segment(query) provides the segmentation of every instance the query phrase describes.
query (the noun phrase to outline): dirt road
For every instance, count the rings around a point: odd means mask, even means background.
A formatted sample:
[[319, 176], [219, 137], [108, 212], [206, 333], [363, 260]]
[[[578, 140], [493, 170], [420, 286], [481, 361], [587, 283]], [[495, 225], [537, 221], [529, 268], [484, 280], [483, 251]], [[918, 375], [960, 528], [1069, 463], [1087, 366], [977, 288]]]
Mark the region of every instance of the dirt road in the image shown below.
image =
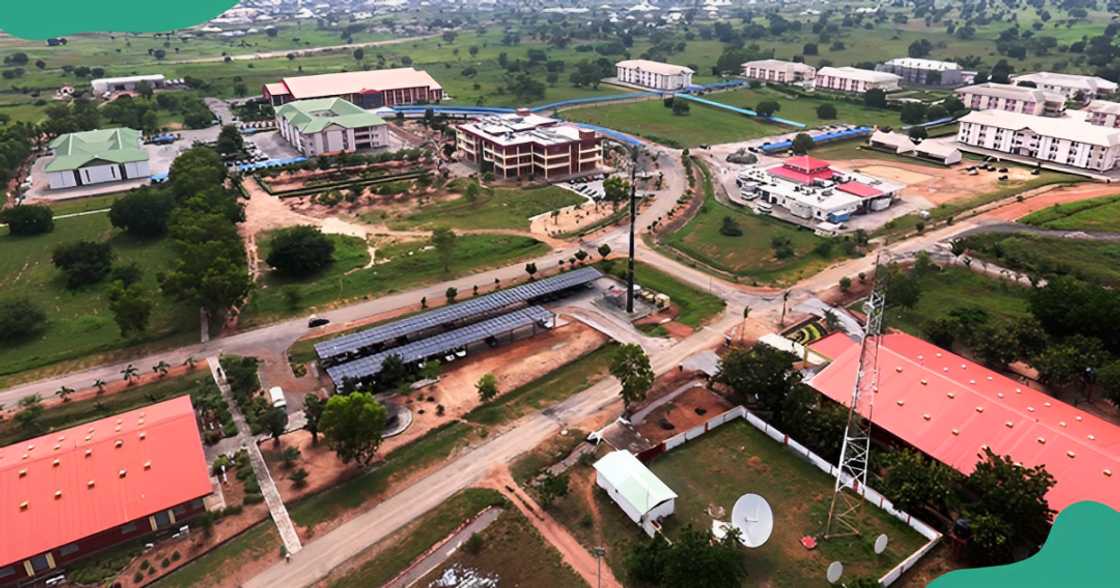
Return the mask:
[[[286, 57], [290, 53], [299, 56], [304, 56], [327, 52], [372, 47], [392, 45], [427, 39], [437, 35], [428, 35], [359, 43], [344, 44], [294, 50], [283, 50], [232, 55], [228, 56], [232, 61], [243, 61]], [[214, 56], [184, 60], [177, 60], [167, 61], [168, 64], [185, 64], [222, 62], [226, 60], [227, 56]]]

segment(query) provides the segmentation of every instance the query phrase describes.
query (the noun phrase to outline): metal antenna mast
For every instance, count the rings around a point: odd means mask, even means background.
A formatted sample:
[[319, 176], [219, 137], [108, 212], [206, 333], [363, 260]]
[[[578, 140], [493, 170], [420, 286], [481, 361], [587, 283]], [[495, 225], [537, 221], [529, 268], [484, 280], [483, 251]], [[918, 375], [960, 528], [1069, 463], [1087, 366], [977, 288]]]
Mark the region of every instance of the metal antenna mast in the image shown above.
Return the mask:
[[[870, 453], [871, 425], [873, 403], [878, 383], [878, 359], [885, 299], [885, 281], [879, 253], [877, 257], [873, 289], [865, 305], [867, 317], [861, 342], [859, 360], [839, 462], [833, 497], [831, 502], [824, 538], [836, 537], [861, 534], [855, 518], [864, 500], [858, 493], [866, 484]], [[843, 491], [850, 480], [852, 492]], [[866, 419], [861, 413], [862, 408], [866, 409]]]

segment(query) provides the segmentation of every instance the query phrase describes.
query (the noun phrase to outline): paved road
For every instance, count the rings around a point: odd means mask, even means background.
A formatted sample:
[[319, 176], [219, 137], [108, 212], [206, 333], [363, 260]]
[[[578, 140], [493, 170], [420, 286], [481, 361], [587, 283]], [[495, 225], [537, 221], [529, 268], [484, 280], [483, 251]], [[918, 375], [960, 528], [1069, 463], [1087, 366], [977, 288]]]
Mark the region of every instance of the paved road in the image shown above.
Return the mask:
[[484, 511], [464, 527], [451, 536], [425, 557], [396, 578], [385, 584], [384, 588], [408, 588], [423, 578], [448, 560], [462, 545], [465, 541], [475, 534], [481, 532], [491, 525], [502, 514], [503, 509], [495, 507]]

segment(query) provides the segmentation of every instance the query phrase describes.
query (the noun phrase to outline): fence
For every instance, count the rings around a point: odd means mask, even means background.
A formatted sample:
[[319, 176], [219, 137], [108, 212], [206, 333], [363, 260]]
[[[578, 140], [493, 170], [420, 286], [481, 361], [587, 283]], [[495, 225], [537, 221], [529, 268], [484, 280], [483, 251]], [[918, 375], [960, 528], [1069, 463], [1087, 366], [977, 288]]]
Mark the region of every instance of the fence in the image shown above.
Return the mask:
[[[645, 461], [676, 448], [705, 434], [734, 419], [741, 418], [775, 441], [787, 447], [834, 479], [838, 471], [835, 465], [827, 461], [742, 406], [738, 406], [708, 420], [703, 424], [669, 438], [656, 446], [638, 455], [639, 459]], [[842, 479], [846, 487], [861, 496], [868, 502], [903, 522], [927, 539], [926, 543], [881, 577], [879, 581], [882, 586], [889, 586], [905, 572], [912, 567], [942, 539], [942, 534], [922, 521], [901, 510], [895, 509], [892, 503], [884, 496], [870, 487], [854, 484], [851, 476], [845, 475]]]

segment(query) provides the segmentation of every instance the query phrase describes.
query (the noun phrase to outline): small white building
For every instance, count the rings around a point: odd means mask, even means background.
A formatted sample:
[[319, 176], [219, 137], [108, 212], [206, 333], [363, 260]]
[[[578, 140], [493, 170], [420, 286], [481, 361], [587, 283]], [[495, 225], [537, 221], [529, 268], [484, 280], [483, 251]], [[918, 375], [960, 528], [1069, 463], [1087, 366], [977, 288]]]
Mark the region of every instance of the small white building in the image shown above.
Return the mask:
[[1085, 99], [1093, 99], [1103, 94], [1110, 94], [1116, 92], [1118, 88], [1118, 84], [1103, 78], [1092, 76], [1047, 72], [1039, 72], [1035, 73], [1024, 74], [1011, 77], [1011, 83], [1018, 84], [1025, 82], [1034, 83], [1037, 88], [1063, 94], [1069, 99], [1075, 99], [1079, 94]]
[[296, 149], [306, 156], [313, 156], [328, 153], [349, 153], [359, 150], [386, 147], [389, 143], [388, 126], [382, 118], [341, 98], [325, 98], [290, 102], [276, 109], [276, 119], [279, 133]]
[[765, 59], [742, 63], [742, 76], [748, 79], [781, 84], [791, 84], [809, 81], [813, 80], [816, 74], [816, 68], [807, 64], [775, 59]]
[[1087, 121], [1091, 124], [1099, 126], [1120, 128], [1120, 103], [1100, 100], [1093, 100], [1084, 110], [1087, 114]]
[[1002, 110], [1040, 116], [1062, 116], [1066, 109], [1066, 98], [1063, 94], [1040, 89], [1007, 84], [983, 83], [960, 88], [954, 91], [965, 107], [974, 110]]
[[628, 451], [618, 450], [604, 456], [594, 464], [597, 485], [608, 493], [611, 498], [633, 522], [637, 524], [652, 538], [660, 527], [659, 521], [674, 513], [677, 495], [650, 470]]
[[904, 155], [912, 152], [915, 147], [915, 143], [905, 134], [877, 130], [870, 136], [869, 143], [870, 146], [893, 151], [895, 154]]
[[60, 189], [102, 183], [114, 182], [151, 177], [149, 155], [141, 146], [142, 137], [139, 131], [127, 128], [114, 128], [64, 134], [49, 143], [52, 158], [44, 168], [51, 189]]
[[616, 62], [616, 78], [620, 82], [663, 91], [674, 91], [686, 89], [692, 85], [692, 77], [695, 72], [690, 68], [666, 63], [640, 59], [634, 59]]
[[107, 92], [131, 92], [135, 91], [138, 85], [143, 82], [147, 82], [152, 88], [158, 88], [163, 87], [166, 83], [165, 76], [161, 74], [153, 74], [151, 75], [140, 75], [132, 76], [95, 79], [91, 81], [91, 86], [92, 90], [95, 95], [101, 95]]
[[1111, 171], [1120, 164], [1120, 129], [1094, 125], [1082, 119], [1069, 116], [1060, 118], [1035, 116], [999, 110], [973, 111], [960, 119], [957, 140], [960, 144], [1066, 166], [1101, 172]]
[[823, 67], [817, 70], [814, 82], [815, 88], [844, 92], [859, 93], [861, 94], [873, 89], [877, 89], [887, 92], [899, 90], [901, 77], [891, 73], [868, 70], [851, 67]]
[[913, 153], [917, 157], [934, 161], [947, 166], [959, 163], [962, 159], [962, 155], [959, 149], [954, 145], [950, 143], [937, 140], [925, 140], [915, 146]]

